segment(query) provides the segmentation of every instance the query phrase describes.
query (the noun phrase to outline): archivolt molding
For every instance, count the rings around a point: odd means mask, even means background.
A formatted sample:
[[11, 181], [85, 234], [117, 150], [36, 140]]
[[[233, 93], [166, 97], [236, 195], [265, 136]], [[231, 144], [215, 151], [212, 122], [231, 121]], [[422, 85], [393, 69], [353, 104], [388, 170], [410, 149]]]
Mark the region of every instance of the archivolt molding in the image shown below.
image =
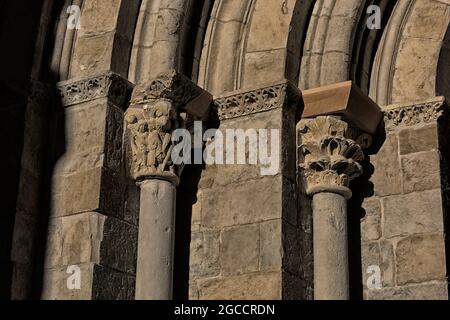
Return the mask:
[[315, 5], [309, 26], [302, 59], [300, 71], [300, 86], [301, 90], [349, 80], [350, 63], [353, 47], [353, 43], [354, 37], [363, 8], [366, 0], [318, 0]]
[[392, 89], [393, 74], [395, 70], [395, 64], [403, 32], [406, 24], [410, 16], [416, 0], [404, 0], [402, 1], [398, 1], [384, 33], [377, 52], [372, 71], [371, 78], [370, 97], [376, 102], [382, 105], [386, 105], [392, 102], [390, 96]]
[[377, 53], [376, 61], [373, 68], [370, 95], [379, 105], [386, 105], [408, 101], [429, 99], [434, 97], [436, 93], [436, 72], [438, 64], [439, 55], [450, 18], [449, 2], [436, 0], [406, 0], [398, 2], [388, 25]]
[[272, 83], [286, 79], [297, 83], [300, 57], [304, 39], [304, 30], [308, 19], [313, 0], [295, 0], [273, 1], [259, 0], [239, 1], [219, 0], [215, 2], [205, 38], [205, 44], [200, 65], [199, 85], [216, 95], [221, 95], [226, 92], [267, 86]]
[[[137, 83], [143, 83], [155, 77], [164, 72], [174, 69], [193, 78], [197, 78], [197, 70], [189, 70], [188, 64], [192, 64], [192, 69], [196, 69], [198, 65], [205, 26], [207, 22], [212, 0], [200, 0], [178, 1], [166, 0], [150, 1], [146, 0], [142, 3], [137, 23], [131, 56], [129, 75], [131, 81]], [[200, 7], [203, 12], [196, 12]]]

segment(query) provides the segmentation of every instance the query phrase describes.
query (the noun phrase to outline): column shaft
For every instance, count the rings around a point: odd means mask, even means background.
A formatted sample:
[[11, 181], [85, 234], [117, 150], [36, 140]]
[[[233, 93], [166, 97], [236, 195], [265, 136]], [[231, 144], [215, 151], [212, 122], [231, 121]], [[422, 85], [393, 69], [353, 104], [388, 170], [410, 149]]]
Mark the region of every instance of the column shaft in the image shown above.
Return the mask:
[[147, 180], [141, 184], [140, 213], [139, 227], [136, 295], [136, 300], [168, 300], [172, 298], [173, 276], [173, 260], [176, 196], [176, 189], [173, 183], [166, 181], [153, 179]]
[[313, 241], [314, 251], [314, 296], [316, 300], [345, 300], [349, 299], [349, 281], [348, 258], [347, 206], [347, 201], [342, 195], [335, 193], [322, 192], [318, 193], [313, 196]]

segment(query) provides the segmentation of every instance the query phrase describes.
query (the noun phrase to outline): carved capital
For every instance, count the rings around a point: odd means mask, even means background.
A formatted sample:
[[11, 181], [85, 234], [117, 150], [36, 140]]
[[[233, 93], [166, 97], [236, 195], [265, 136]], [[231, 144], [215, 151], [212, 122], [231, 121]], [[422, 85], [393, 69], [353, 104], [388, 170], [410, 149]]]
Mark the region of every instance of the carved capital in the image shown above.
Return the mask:
[[129, 175], [138, 183], [150, 179], [163, 179], [178, 184], [181, 168], [172, 163], [171, 155], [173, 149], [172, 134], [174, 130], [187, 127], [186, 123], [193, 119], [206, 121], [211, 112], [210, 107], [212, 100], [212, 96], [197, 86], [187, 78], [174, 71], [170, 71], [146, 83], [136, 86], [132, 96], [131, 105], [125, 115], [126, 129], [126, 140], [128, 145], [126, 149]]
[[169, 101], [161, 100], [141, 108], [128, 108], [125, 119], [127, 128], [128, 154], [128, 161], [131, 165], [129, 169], [131, 177], [138, 182], [148, 179], [156, 178], [160, 178], [168, 180], [176, 184], [178, 183], [178, 175], [177, 168], [171, 163], [171, 154], [173, 146], [171, 139], [172, 131], [182, 126], [182, 120], [173, 106]]
[[303, 185], [307, 194], [312, 195], [319, 192], [332, 192], [341, 194], [348, 199], [351, 197], [351, 191], [349, 187], [350, 181], [360, 176], [363, 170], [360, 162], [364, 160], [364, 156], [363, 149], [371, 145], [371, 136], [353, 128], [346, 122], [337, 117], [329, 116], [321, 116], [313, 119], [304, 119], [299, 124], [299, 143], [300, 175], [303, 180]]

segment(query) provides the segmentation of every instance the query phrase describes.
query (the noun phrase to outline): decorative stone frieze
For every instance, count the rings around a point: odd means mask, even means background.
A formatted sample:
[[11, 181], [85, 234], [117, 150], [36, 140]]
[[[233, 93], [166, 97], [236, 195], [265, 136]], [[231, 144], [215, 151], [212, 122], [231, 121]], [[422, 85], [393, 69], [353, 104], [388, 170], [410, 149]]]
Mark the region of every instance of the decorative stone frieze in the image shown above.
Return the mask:
[[129, 100], [132, 91], [133, 85], [122, 77], [114, 72], [108, 72], [94, 77], [86, 78], [75, 81], [71, 80], [58, 83], [58, 88], [61, 98], [61, 102], [65, 107], [101, 98], [107, 97], [109, 101], [122, 108], [125, 108]]
[[424, 124], [436, 121], [443, 115], [446, 109], [447, 105], [444, 97], [439, 97], [426, 102], [407, 105], [396, 105], [388, 106], [384, 111], [384, 119], [386, 128], [391, 129], [391, 128], [412, 126], [413, 125]]
[[353, 128], [344, 121], [332, 116], [321, 116], [313, 119], [305, 119], [301, 121], [299, 128], [300, 138], [299, 157], [304, 159], [300, 162], [299, 169], [304, 182], [305, 192], [310, 195], [320, 192], [332, 192], [341, 194], [348, 199], [352, 196], [349, 187], [350, 181], [358, 177], [362, 174], [362, 167], [360, 162], [364, 160], [363, 148], [369, 147], [371, 143], [371, 136]]
[[219, 118], [221, 120], [226, 120], [266, 111], [278, 108], [286, 103], [290, 106], [297, 106], [301, 95], [299, 93], [298, 89], [293, 86], [288, 82], [283, 83], [250, 91], [246, 91], [235, 93], [230, 96], [221, 97], [215, 100], [215, 104], [218, 110]]

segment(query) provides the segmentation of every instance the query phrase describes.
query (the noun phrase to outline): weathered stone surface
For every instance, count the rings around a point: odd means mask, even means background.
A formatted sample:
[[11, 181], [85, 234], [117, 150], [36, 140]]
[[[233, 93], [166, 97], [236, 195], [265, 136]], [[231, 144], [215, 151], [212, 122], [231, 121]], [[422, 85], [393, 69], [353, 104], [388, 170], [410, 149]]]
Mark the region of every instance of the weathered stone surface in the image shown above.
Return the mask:
[[[281, 218], [281, 177], [266, 177], [237, 184], [231, 184], [226, 187], [207, 189], [203, 190], [202, 217], [202, 226], [210, 228], [221, 228], [227, 226], [264, 221]], [[217, 196], [220, 195], [221, 204], [218, 208]], [[247, 196], [246, 195], [251, 195], [251, 202]]]
[[[276, 50], [272, 50], [256, 52], [248, 52], [245, 57], [247, 62], [243, 75], [243, 80], [247, 87], [260, 86], [266, 85], [278, 80], [283, 80], [284, 74], [284, 69], [286, 53], [285, 49], [280, 49]], [[274, 75], [278, 75], [274, 79]]]
[[447, 283], [443, 282], [438, 282], [434, 283], [430, 283], [415, 285], [411, 285], [392, 288], [386, 288], [379, 290], [371, 290], [367, 292], [367, 299], [372, 300], [448, 300]]
[[441, 190], [431, 190], [418, 193], [413, 193], [406, 195], [401, 195], [388, 197], [383, 200], [384, 224], [383, 231], [386, 238], [429, 232], [443, 231], [443, 223]]
[[371, 180], [374, 183], [375, 195], [380, 196], [392, 195], [401, 193], [401, 186], [400, 165], [398, 155], [398, 140], [396, 136], [397, 135], [389, 134], [386, 138], [381, 149], [376, 155], [370, 156], [371, 163], [375, 167]]
[[134, 300], [136, 280], [134, 276], [127, 274], [108, 268], [98, 265], [94, 265], [93, 280], [93, 285], [92, 300]]
[[407, 128], [402, 130], [398, 133], [399, 141], [400, 155], [404, 155], [417, 152], [435, 150], [438, 148], [438, 143], [437, 128], [436, 124], [432, 124], [417, 128]]
[[444, 280], [446, 275], [445, 254], [444, 240], [442, 235], [421, 235], [408, 237], [399, 241], [396, 250], [396, 254], [397, 284], [401, 285], [424, 282], [434, 280]]
[[138, 227], [112, 217], [107, 217], [102, 228], [102, 235], [99, 260], [101, 265], [132, 275], [136, 273], [136, 267], [138, 236]]
[[81, 212], [94, 211], [99, 209], [102, 172], [102, 168], [97, 168], [92, 170], [81, 172], [66, 176], [54, 176], [53, 181], [53, 195], [52, 199], [53, 203], [51, 215], [54, 217], [59, 217]]
[[257, 273], [223, 278], [215, 278], [198, 281], [200, 299], [215, 300], [276, 300], [281, 299], [281, 272], [270, 272], [261, 274]]
[[368, 267], [371, 266], [378, 266], [381, 271], [381, 279], [382, 287], [387, 287], [395, 285], [394, 278], [395, 280], [395, 266], [393, 245], [387, 241], [380, 242], [370, 242], [362, 245], [362, 251], [361, 255], [362, 259], [362, 268], [363, 284], [366, 289], [368, 277], [372, 274], [367, 273]]
[[80, 290], [70, 290], [67, 284], [70, 277], [73, 274], [67, 273], [67, 267], [57, 268], [46, 271], [43, 283], [43, 290], [42, 299], [47, 300], [90, 300], [93, 298], [92, 293], [92, 285], [94, 265], [90, 263], [77, 266], [80, 268], [81, 283]]
[[237, 275], [257, 271], [259, 267], [259, 245], [260, 241], [259, 230], [260, 226], [256, 223], [251, 225], [244, 225], [230, 228], [223, 231], [221, 235], [220, 252], [220, 256], [222, 271], [222, 275]]
[[126, 182], [123, 176], [108, 169], [99, 167], [91, 170], [78, 172], [70, 175], [58, 176], [53, 176], [53, 185], [54, 183], [52, 202], [52, 217], [58, 217], [65, 216], [82, 212], [98, 211], [116, 216], [120, 218], [124, 218], [123, 201], [123, 196], [125, 192]]
[[[281, 259], [283, 250], [282, 245], [281, 220], [273, 220], [275, 221], [264, 222], [260, 224], [260, 245], [259, 270], [264, 271], [275, 271], [280, 270], [282, 263]], [[290, 243], [285, 246], [290, 247], [291, 243]]]
[[395, 68], [396, 68], [393, 81], [392, 96], [392, 102], [395, 103], [406, 101], [413, 99], [419, 100], [429, 98], [435, 95], [436, 74], [435, 75], [439, 53], [441, 46], [441, 41], [425, 38], [414, 38], [403, 38], [399, 45], [399, 49]]
[[403, 177], [403, 189], [404, 193], [435, 189], [440, 188], [440, 174], [439, 155], [437, 151], [432, 151], [428, 152], [423, 152], [406, 155], [401, 157]]
[[202, 232], [195, 232], [191, 234], [190, 257], [190, 280], [202, 277], [212, 277], [220, 275], [220, 258], [219, 251], [220, 233], [217, 231], [206, 231]]
[[361, 221], [361, 236], [363, 242], [369, 241], [376, 240], [380, 239], [381, 235], [381, 203], [379, 199], [375, 197], [364, 200], [363, 207], [365, 211], [365, 215]]

